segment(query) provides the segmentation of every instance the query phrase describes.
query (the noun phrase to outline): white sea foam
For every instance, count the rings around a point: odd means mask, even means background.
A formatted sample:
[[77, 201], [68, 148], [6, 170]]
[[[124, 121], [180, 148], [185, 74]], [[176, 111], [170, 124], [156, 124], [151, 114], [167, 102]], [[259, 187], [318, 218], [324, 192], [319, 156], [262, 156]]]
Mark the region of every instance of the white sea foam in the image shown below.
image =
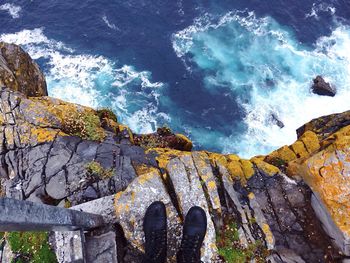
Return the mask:
[[[314, 118], [333, 113], [349, 110], [350, 84], [350, 28], [339, 25], [330, 36], [320, 38], [315, 45], [314, 49], [301, 45], [290, 32], [280, 26], [270, 17], [258, 18], [251, 12], [230, 12], [222, 17], [214, 19], [208, 14], [195, 20], [193, 25], [173, 35], [173, 47], [179, 57], [184, 58], [186, 54], [191, 53], [190, 59], [201, 69], [208, 73], [204, 81], [207, 89], [218, 89], [222, 86], [228, 86], [236, 93], [242, 94], [236, 98], [245, 112], [244, 124], [246, 128], [244, 133], [237, 136], [237, 131], [233, 131], [232, 136], [227, 138], [221, 137], [216, 140], [226, 152], [236, 152], [245, 157], [266, 153], [280, 146], [292, 143], [296, 138], [295, 129]], [[338, 92], [335, 97], [318, 96], [310, 92], [311, 80], [318, 74], [325, 76], [327, 80], [337, 87]], [[284, 127], [280, 128], [273, 120], [272, 115], [284, 123]], [[215, 126], [214, 131], [209, 133], [215, 134]], [[194, 135], [196, 130], [192, 129]], [[209, 134], [205, 137], [211, 138]]]
[[123, 65], [119, 68], [116, 63], [102, 56], [86, 54], [79, 54], [73, 49], [61, 42], [53, 39], [49, 39], [44, 33], [44, 28], [38, 28], [31, 30], [24, 30], [11, 34], [4, 34], [0, 35], [0, 40], [20, 45], [35, 59], [43, 59], [46, 61], [45, 66], [45, 73], [48, 85], [49, 95], [83, 105], [94, 107], [112, 107], [117, 114], [120, 120], [128, 125], [136, 132], [154, 132], [160, 121], [167, 121], [168, 116], [158, 110], [159, 89], [163, 87], [164, 83], [151, 81], [151, 73], [146, 71], [139, 72], [131, 66]]
[[5, 11], [7, 11], [10, 16], [15, 19], [19, 18], [22, 10], [23, 9], [19, 6], [17, 6], [13, 4], [8, 3], [4, 3], [6, 4], [0, 5], [0, 10]]
[[319, 13], [322, 12], [326, 12], [332, 14], [330, 15], [334, 15], [336, 12], [336, 8], [332, 5], [325, 3], [321, 2], [323, 3], [313, 3], [313, 5], [310, 11], [310, 12], [305, 15], [306, 18], [314, 18], [318, 20], [319, 18]]
[[116, 30], [117, 28], [117, 26], [113, 23], [111, 23], [108, 19], [106, 15], [103, 15], [102, 19], [107, 26], [111, 29]]

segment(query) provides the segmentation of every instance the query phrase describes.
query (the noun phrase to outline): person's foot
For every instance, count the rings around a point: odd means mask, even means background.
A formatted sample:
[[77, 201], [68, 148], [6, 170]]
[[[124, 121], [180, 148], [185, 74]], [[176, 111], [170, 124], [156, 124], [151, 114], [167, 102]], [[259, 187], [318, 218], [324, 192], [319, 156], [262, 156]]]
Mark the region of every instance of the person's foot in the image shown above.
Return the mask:
[[186, 216], [184, 225], [183, 230], [183, 236], [179, 252], [177, 254], [177, 263], [198, 263], [202, 261], [200, 261], [201, 255], [201, 247], [206, 233], [207, 225], [207, 220], [205, 212], [202, 208], [195, 206], [189, 210]]
[[165, 263], [167, 254], [167, 225], [166, 210], [165, 205], [161, 202], [158, 201], [151, 204], [146, 211], [143, 224], [143, 228], [145, 236], [145, 255], [142, 263]]

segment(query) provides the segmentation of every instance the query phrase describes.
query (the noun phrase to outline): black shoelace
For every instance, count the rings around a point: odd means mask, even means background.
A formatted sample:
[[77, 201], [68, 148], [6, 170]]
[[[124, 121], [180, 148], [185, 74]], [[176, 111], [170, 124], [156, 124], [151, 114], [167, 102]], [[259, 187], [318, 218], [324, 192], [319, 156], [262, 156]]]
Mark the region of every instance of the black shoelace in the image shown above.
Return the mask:
[[200, 259], [200, 238], [198, 235], [192, 236], [184, 235], [180, 248], [181, 252], [180, 257], [183, 263], [197, 263], [201, 262]]

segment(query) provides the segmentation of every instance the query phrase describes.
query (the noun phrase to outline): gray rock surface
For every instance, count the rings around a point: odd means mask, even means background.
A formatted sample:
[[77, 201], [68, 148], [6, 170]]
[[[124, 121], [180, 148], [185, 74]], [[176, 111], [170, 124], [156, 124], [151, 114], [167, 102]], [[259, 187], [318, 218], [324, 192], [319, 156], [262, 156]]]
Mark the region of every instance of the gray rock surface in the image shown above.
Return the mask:
[[117, 252], [116, 235], [114, 231], [110, 231], [101, 235], [87, 236], [85, 240], [86, 257], [86, 261], [90, 263], [104, 263], [109, 262], [114, 263], [118, 263], [117, 256]]
[[71, 232], [54, 232], [52, 237], [53, 245], [58, 262], [60, 263], [83, 262], [84, 257], [83, 252], [82, 237], [80, 231], [73, 231], [75, 232], [69, 231]]
[[336, 89], [334, 88], [328, 83], [320, 76], [318, 76], [313, 80], [313, 84], [312, 89], [313, 93], [323, 96], [329, 96], [334, 97], [336, 94]]

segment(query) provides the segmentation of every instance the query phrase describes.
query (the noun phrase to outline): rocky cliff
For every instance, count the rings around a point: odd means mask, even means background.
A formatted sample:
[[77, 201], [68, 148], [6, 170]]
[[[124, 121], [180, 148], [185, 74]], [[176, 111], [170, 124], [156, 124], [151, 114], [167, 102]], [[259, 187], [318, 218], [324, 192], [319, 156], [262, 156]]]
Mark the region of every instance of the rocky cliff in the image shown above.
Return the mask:
[[0, 195], [24, 200], [68, 207], [106, 196], [114, 195], [113, 222], [124, 230], [117, 237], [120, 262], [138, 262], [143, 249], [142, 217], [148, 205], [155, 200], [161, 200], [166, 204], [169, 220], [169, 262], [173, 262], [181, 234], [181, 227], [184, 217], [191, 206], [198, 205], [205, 209], [208, 217], [208, 230], [202, 251], [203, 262], [268, 262], [345, 262], [350, 256], [350, 112], [321, 117], [306, 124], [297, 131], [298, 140], [290, 146], [284, 146], [268, 155], [245, 160], [234, 154], [225, 155], [203, 151], [191, 151], [192, 144], [185, 136], [173, 133], [167, 128], [158, 129], [157, 133], [145, 135], [134, 134], [129, 128], [118, 122], [117, 117], [108, 109], [96, 110], [48, 97], [44, 78], [38, 67], [23, 50], [16, 46], [0, 42], [0, 83], [2, 87], [0, 93]]

